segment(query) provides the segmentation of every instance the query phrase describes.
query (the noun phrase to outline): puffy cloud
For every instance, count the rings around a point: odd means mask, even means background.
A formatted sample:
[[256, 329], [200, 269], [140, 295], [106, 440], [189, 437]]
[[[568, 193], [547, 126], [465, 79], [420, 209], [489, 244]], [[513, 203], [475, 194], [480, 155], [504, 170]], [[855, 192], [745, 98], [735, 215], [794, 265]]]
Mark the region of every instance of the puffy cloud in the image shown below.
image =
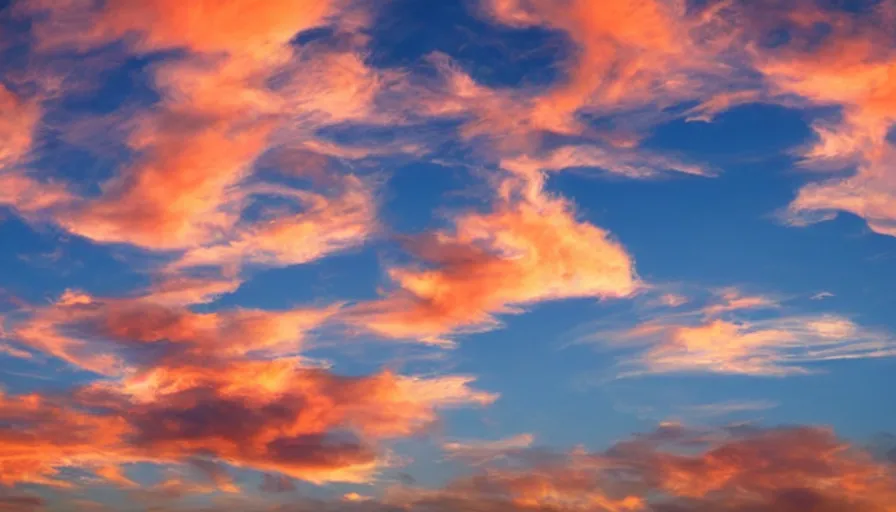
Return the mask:
[[391, 268], [388, 275], [397, 287], [381, 300], [363, 305], [358, 310], [357, 321], [376, 333], [396, 338], [415, 338], [432, 342], [441, 342], [451, 333], [491, 328], [497, 323], [496, 314], [516, 312], [518, 307], [550, 300], [591, 297], [600, 298], [626, 297], [639, 287], [631, 259], [620, 244], [611, 239], [605, 230], [576, 219], [572, 206], [566, 200], [535, 190], [526, 190], [521, 198], [516, 182], [506, 181], [500, 198], [487, 213], [469, 212], [455, 217], [453, 231], [438, 231], [411, 241], [409, 250], [427, 266]]

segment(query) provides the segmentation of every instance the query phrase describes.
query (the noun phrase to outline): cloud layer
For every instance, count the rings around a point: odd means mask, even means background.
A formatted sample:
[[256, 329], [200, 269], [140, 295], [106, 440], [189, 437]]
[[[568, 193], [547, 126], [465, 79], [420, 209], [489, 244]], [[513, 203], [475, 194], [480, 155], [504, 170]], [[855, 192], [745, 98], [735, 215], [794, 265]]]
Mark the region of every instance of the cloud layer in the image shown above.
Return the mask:
[[[163, 510], [271, 510], [617, 512], [895, 511], [894, 467], [821, 427], [732, 427], [702, 430], [669, 423], [600, 451], [540, 448], [541, 433], [489, 436], [491, 441], [452, 438], [448, 409], [488, 407], [510, 391], [475, 385], [479, 376], [459, 372], [449, 348], [548, 302], [575, 301], [632, 309], [620, 323], [609, 317], [586, 338], [620, 355], [612, 376], [699, 374], [784, 377], [821, 371], [835, 361], [896, 357], [896, 337], [884, 328], [828, 308], [829, 300], [802, 307], [785, 297], [747, 293], [737, 288], [686, 290], [660, 285], [637, 264], [643, 247], [560, 191], [558, 175], [575, 171], [622, 180], [676, 180], [676, 186], [704, 186], [727, 171], [665, 149], [651, 136], [671, 123], [713, 123], [727, 112], [754, 102], [777, 105], [805, 115], [813, 139], [785, 154], [800, 171], [777, 216], [796, 227], [851, 213], [889, 243], [896, 234], [896, 176], [891, 132], [896, 116], [896, 10], [888, 0], [846, 9], [822, 1], [486, 0], [463, 2], [462, 11], [478, 29], [505, 36], [496, 52], [513, 61], [516, 37], [556, 37], [549, 79], [502, 82], [463, 56], [475, 33], [457, 50], [440, 40], [411, 60], [381, 53], [380, 32], [411, 30], [414, 21], [389, 21], [391, 3], [338, 0], [47, 1], [16, 0], [0, 14], [0, 207], [40, 240], [83, 249], [94, 277], [7, 276], [23, 295], [0, 303], [0, 371], [12, 376], [0, 391], [0, 512], [53, 508]], [[418, 463], [401, 450], [432, 442], [447, 460], [468, 470], [440, 485], [389, 484], [395, 470]], [[456, 170], [466, 181], [455, 194], [402, 191], [395, 207], [391, 179], [402, 172], [430, 185]], [[3, 246], [4, 264], [21, 260], [18, 238]], [[770, 401], [728, 402], [729, 410], [759, 410]], [[321, 498], [295, 494], [308, 484], [319, 485]], [[352, 359], [376, 342], [376, 354]]]

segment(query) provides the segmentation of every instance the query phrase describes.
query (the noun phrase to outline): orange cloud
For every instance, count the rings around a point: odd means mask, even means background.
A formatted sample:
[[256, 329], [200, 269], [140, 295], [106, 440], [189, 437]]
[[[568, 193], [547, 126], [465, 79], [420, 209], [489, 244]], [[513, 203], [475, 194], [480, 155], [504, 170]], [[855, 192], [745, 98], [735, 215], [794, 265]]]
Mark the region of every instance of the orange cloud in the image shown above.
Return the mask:
[[[299, 264], [363, 242], [375, 225], [375, 208], [368, 187], [353, 177], [346, 177], [337, 196], [266, 183], [257, 194], [251, 190], [257, 183], [249, 183], [257, 158], [290, 137], [300, 146], [312, 142], [319, 125], [370, 116], [379, 78], [354, 51], [307, 50], [312, 55], [299, 55], [288, 43], [296, 33], [326, 23], [337, 10], [332, 3], [288, 0], [273, 2], [230, 2], [225, 6], [203, 1], [184, 6], [167, 0], [155, 0], [134, 5], [115, 1], [96, 7], [76, 2], [56, 5], [29, 1], [32, 11], [42, 13], [35, 23], [37, 38], [46, 48], [65, 43], [89, 47], [124, 38], [134, 52], [179, 48], [191, 51], [185, 56], [167, 59], [153, 68], [154, 84], [162, 98], [152, 111], [137, 114], [126, 142], [136, 155], [134, 162], [100, 186], [101, 193], [94, 197], [72, 198], [52, 212], [55, 220], [69, 231], [102, 243], [124, 243], [171, 253], [202, 264], [239, 266], [244, 263]], [[261, 195], [289, 198], [308, 211], [250, 223], [244, 212]], [[31, 209], [46, 209], [59, 201], [34, 201], [36, 186], [19, 178], [6, 203], [32, 204]], [[302, 245], [282, 246], [293, 237], [308, 238]]]
[[103, 198], [91, 201], [70, 216], [60, 219], [63, 225], [73, 232], [101, 242], [129, 243], [155, 249], [177, 249], [209, 242], [216, 231], [225, 231], [236, 222], [238, 213], [227, 207], [227, 189], [235, 185], [248, 171], [248, 167], [266, 146], [267, 127], [257, 127], [241, 134], [228, 134], [233, 129], [226, 124], [211, 125], [196, 131], [190, 127], [186, 133], [178, 129], [176, 121], [142, 142], [152, 148], [146, 162], [110, 183]]
[[[565, 453], [523, 450], [511, 453], [509, 464], [494, 464], [476, 469], [473, 474], [456, 478], [438, 490], [399, 486], [388, 488], [380, 499], [350, 492], [330, 501], [295, 498], [287, 509], [294, 512], [360, 510], [375, 512], [400, 509], [410, 512], [442, 510], [473, 510], [485, 512], [516, 512], [550, 510], [556, 512], [578, 512], [585, 511], [620, 512], [676, 511], [681, 512], [740, 512], [756, 510], [783, 512], [860, 510], [870, 512], [891, 512], [896, 509], [896, 477], [891, 466], [874, 458], [871, 453], [838, 438], [830, 429], [807, 426], [780, 428], [740, 427], [705, 430], [674, 424], [661, 424], [655, 431], [632, 436], [603, 451], [590, 452], [580, 447]], [[153, 488], [154, 493], [166, 491], [172, 497], [209, 492], [209, 487], [173, 476]], [[238, 502], [240, 510], [268, 510], [263, 502], [239, 501], [235, 496], [208, 510], [231, 510]]]
[[128, 39], [142, 51], [176, 48], [182, 48], [201, 53], [240, 53], [252, 55], [258, 58], [277, 50], [299, 32], [323, 23], [333, 10], [334, 2], [305, 0], [278, 0], [261, 3], [250, 0], [238, 0], [229, 2], [225, 5], [209, 0], [200, 0], [187, 5], [171, 0], [151, 0], [137, 4], [121, 1], [106, 2], [99, 9], [95, 4], [78, 0], [59, 2], [49, 2], [42, 0], [25, 1], [25, 9], [50, 15], [46, 22], [36, 26], [35, 30], [43, 46], [54, 46], [76, 42], [82, 45], [95, 45], [123, 38]]
[[128, 488], [134, 488], [140, 486], [138, 484], [126, 476], [122, 467], [117, 465], [104, 465], [106, 466], [101, 466], [94, 470], [94, 473], [98, 476], [111, 483]]
[[757, 90], [743, 90], [745, 91], [723, 92], [714, 95], [688, 111], [687, 121], [697, 121], [710, 122], [719, 114], [736, 106], [748, 103], [754, 103], [762, 100], [762, 93]]
[[815, 373], [814, 362], [896, 357], [896, 336], [886, 330], [860, 324], [843, 315], [819, 312], [807, 314], [797, 310], [786, 300], [767, 295], [749, 295], [734, 287], [689, 290], [687, 299], [682, 302], [679, 295], [673, 294], [658, 286], [645, 302], [632, 308], [630, 319], [602, 323], [599, 329], [579, 341], [584, 343], [606, 346], [621, 354], [617, 376], [628, 377], [649, 374], [688, 373], [713, 373], [761, 376], [783, 376]]
[[159, 304], [172, 305], [186, 305], [206, 303], [211, 301], [220, 296], [236, 291], [243, 282], [238, 278], [216, 275], [207, 276], [199, 275], [191, 275], [187, 273], [162, 273], [155, 281], [146, 295], [148, 299]]
[[42, 183], [22, 170], [21, 166], [31, 150], [34, 136], [41, 114], [41, 109], [38, 103], [21, 97], [0, 83], [0, 205], [7, 205], [24, 215], [29, 215], [64, 204], [71, 198], [63, 186], [55, 183]]
[[781, 315], [776, 318], [751, 321], [739, 319], [728, 320], [709, 318], [703, 320], [666, 318], [649, 321], [626, 330], [599, 333], [594, 338], [612, 342], [618, 347], [648, 345], [647, 349], [633, 356], [626, 364], [635, 367], [623, 374], [699, 372], [776, 376], [808, 373], [812, 371], [808, 363], [847, 359], [896, 357], [896, 339], [890, 334], [863, 327], [843, 317], [832, 315], [798, 316]]
[[733, 312], [745, 310], [753, 310], [772, 309], [779, 306], [778, 302], [771, 298], [762, 296], [758, 296], [743, 295], [741, 291], [733, 287], [729, 287], [717, 291], [715, 294], [719, 300], [715, 301], [703, 308], [702, 313], [709, 317], [729, 312]]
[[221, 242], [188, 250], [173, 266], [178, 267], [213, 265], [238, 267], [247, 262], [278, 266], [284, 266], [305, 263], [330, 253], [356, 246], [364, 242], [376, 228], [376, 203], [369, 186], [361, 180], [353, 176], [346, 176], [342, 181], [340, 189], [333, 197], [312, 192], [286, 189], [279, 187], [255, 188], [259, 194], [295, 201], [301, 205], [301, 212], [274, 213], [261, 221], [236, 226], [231, 234], [223, 237]]
[[[388, 372], [366, 377], [339, 377], [322, 370], [303, 369], [286, 359], [274, 361], [236, 361], [207, 363], [202, 366], [171, 365], [138, 372], [118, 381], [97, 382], [75, 390], [71, 398], [56, 398], [37, 395], [3, 396], [0, 432], [2, 483], [8, 485], [24, 482], [71, 487], [73, 483], [58, 478], [60, 467], [94, 467], [97, 474], [120, 485], [129, 481], [115, 466], [130, 462], [193, 463], [197, 457], [264, 471], [273, 471], [312, 482], [337, 481], [361, 482], [369, 478], [386, 460], [377, 453], [375, 441], [414, 433], [436, 419], [436, 409], [461, 405], [490, 403], [496, 397], [467, 388], [468, 379], [451, 377], [424, 379], [399, 376]], [[216, 465], [210, 476], [218, 489], [231, 487]]]
[[2, 84], [0, 84], [0, 141], [0, 170], [22, 158], [31, 148], [33, 135], [40, 115], [39, 107], [33, 102], [27, 101], [15, 94]]
[[376, 333], [397, 338], [414, 338], [432, 342], [444, 342], [444, 336], [455, 332], [491, 328], [497, 323], [496, 314], [516, 312], [518, 307], [549, 300], [590, 297], [601, 298], [624, 297], [633, 293], [638, 286], [631, 259], [622, 246], [611, 239], [604, 230], [576, 219], [572, 207], [567, 201], [536, 190], [525, 190], [526, 198], [506, 187], [517, 188], [516, 182], [506, 181], [503, 186], [506, 192], [488, 213], [465, 213], [455, 218], [453, 231], [439, 231], [411, 241], [409, 250], [427, 266], [389, 269], [389, 276], [398, 288], [381, 300], [360, 306], [357, 321]]
[[896, 68], [896, 57], [891, 50], [885, 26], [887, 3], [882, 3], [869, 15], [848, 15], [842, 12], [824, 11], [811, 7], [793, 7], [791, 16], [827, 25], [832, 30], [819, 45], [806, 44], [808, 36], [795, 29], [792, 43], [780, 50], [760, 52], [757, 57], [757, 67], [778, 92], [798, 95], [812, 104], [842, 107], [840, 119], [835, 122], [817, 122], [814, 126], [818, 141], [804, 152], [804, 166], [843, 169], [856, 164], [857, 171], [850, 176], [811, 183], [803, 187], [789, 207], [788, 214], [794, 223], [830, 218], [837, 212], [848, 212], [864, 219], [872, 231], [896, 237], [896, 178], [888, 163], [893, 157], [893, 149], [887, 138], [888, 130], [896, 119], [896, 87], [890, 77]]
[[526, 2], [502, 0], [490, 2], [492, 14], [498, 21], [513, 25], [544, 25], [564, 31], [580, 49], [568, 65], [566, 81], [534, 101], [533, 117], [536, 125], [558, 132], [578, 132], [574, 115], [579, 109], [606, 106], [616, 109], [635, 102], [655, 100], [654, 89], [675, 89], [675, 67], [688, 57], [689, 40], [682, 14], [669, 3], [639, 0], [624, 0], [598, 6], [586, 0], [556, 2], [542, 1]]
[[889, 512], [895, 509], [896, 481], [892, 469], [872, 458], [870, 454], [839, 440], [828, 430], [810, 427], [771, 429], [748, 429], [743, 432], [701, 432], [682, 427], [672, 429], [661, 427], [655, 432], [618, 443], [605, 452], [589, 452], [579, 449], [564, 455], [523, 458], [512, 468], [491, 468], [453, 482], [443, 489], [432, 491], [405, 489], [387, 494], [383, 508], [402, 506], [406, 510], [456, 510], [511, 511], [550, 510], [561, 512], [592, 510], [609, 512], [674, 510], [682, 512], [768, 510], [779, 512], [853, 510]]
[[240, 356], [248, 354], [293, 354], [297, 352], [305, 335], [335, 313], [335, 308], [272, 311], [241, 309], [211, 313], [195, 313], [181, 306], [173, 306], [140, 299], [102, 299], [69, 290], [52, 306], [34, 310], [12, 328], [9, 336], [22, 346], [54, 356], [83, 369], [107, 375], [116, 375], [138, 366], [172, 358], [199, 357], [210, 355], [218, 357]]

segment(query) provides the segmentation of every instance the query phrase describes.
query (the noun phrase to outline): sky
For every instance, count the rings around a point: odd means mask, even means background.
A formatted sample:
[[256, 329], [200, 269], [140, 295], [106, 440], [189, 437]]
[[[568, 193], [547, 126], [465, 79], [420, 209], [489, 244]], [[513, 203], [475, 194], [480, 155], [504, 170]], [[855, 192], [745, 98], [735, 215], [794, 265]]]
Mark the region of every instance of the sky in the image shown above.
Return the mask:
[[0, 512], [70, 511], [251, 512], [896, 512], [896, 171], [896, 0], [10, 0], [0, 2]]

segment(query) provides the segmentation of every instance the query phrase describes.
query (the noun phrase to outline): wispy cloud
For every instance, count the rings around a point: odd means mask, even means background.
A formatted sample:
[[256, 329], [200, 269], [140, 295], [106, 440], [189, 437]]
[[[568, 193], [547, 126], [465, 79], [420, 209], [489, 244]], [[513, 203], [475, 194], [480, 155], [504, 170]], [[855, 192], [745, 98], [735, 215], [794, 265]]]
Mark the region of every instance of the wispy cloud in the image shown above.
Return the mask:
[[847, 317], [829, 313], [800, 313], [769, 297], [745, 295], [733, 287], [710, 293], [704, 303], [691, 302], [686, 309], [672, 307], [672, 311], [654, 308], [641, 311], [632, 323], [613, 327], [604, 327], [588, 336], [590, 342], [609, 346], [624, 353], [619, 372], [626, 376], [673, 373], [711, 373], [780, 376], [817, 372], [816, 363], [839, 360], [890, 357], [896, 356], [896, 337], [887, 332], [862, 326]]
[[415, 338], [431, 342], [443, 342], [448, 334], [494, 328], [497, 323], [496, 314], [518, 312], [521, 307], [548, 300], [591, 297], [600, 298], [626, 297], [637, 289], [638, 282], [630, 255], [605, 230], [575, 218], [573, 207], [568, 201], [537, 189], [531, 189], [515, 180], [507, 180], [501, 184], [499, 198], [491, 211], [462, 213], [453, 220], [453, 231], [438, 231], [410, 241], [409, 249], [426, 266], [390, 269], [389, 275], [397, 288], [378, 301], [361, 305], [356, 320], [368, 329], [386, 336], [401, 338]]

